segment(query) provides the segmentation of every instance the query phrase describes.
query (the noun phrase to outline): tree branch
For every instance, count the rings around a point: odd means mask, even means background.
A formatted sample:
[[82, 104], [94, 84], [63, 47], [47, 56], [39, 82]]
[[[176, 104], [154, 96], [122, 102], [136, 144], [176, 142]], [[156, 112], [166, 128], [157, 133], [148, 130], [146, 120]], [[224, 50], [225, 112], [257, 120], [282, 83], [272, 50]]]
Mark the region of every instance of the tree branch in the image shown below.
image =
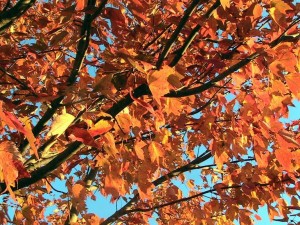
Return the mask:
[[[29, 178], [23, 178], [17, 181], [15, 187], [12, 187], [12, 190], [15, 191], [28, 186], [35, 183], [40, 180], [46, 177], [53, 171], [56, 169], [64, 162], [78, 152], [84, 145], [83, 143], [77, 141], [72, 143], [64, 150], [64, 151], [60, 153], [46, 165], [39, 168], [31, 173], [31, 177]], [[6, 187], [6, 183], [0, 183], [0, 190], [1, 194], [3, 194], [7, 193]]]
[[[177, 51], [176, 50], [176, 54], [172, 61], [169, 65], [170, 67], [174, 67], [179, 61], [186, 51], [194, 39], [197, 35], [202, 26], [199, 23], [191, 32], [187, 39], [186, 40], [181, 48]], [[218, 0], [212, 5], [212, 6], [205, 14], [203, 17], [206, 19], [208, 19], [211, 15], [214, 10], [220, 5], [220, 1]]]
[[192, 2], [186, 10], [183, 16], [174, 32], [172, 34], [170, 38], [167, 42], [164, 48], [162, 53], [159, 56], [158, 60], [156, 64], [157, 69], [160, 69], [161, 65], [162, 65], [163, 61], [168, 54], [171, 49], [172, 44], [174, 43], [178, 36], [181, 31], [188, 20], [188, 19], [194, 11], [195, 10], [197, 5], [199, 4], [201, 0], [193, 0]]
[[13, 24], [15, 20], [16, 20], [24, 14], [36, 1], [37, 0], [19, 0], [16, 5], [9, 10], [5, 11], [2, 11], [0, 14], [0, 34], [3, 34], [7, 28]]
[[[208, 190], [194, 195], [176, 200], [162, 204], [147, 208], [137, 208], [127, 211], [127, 213], [140, 212], [145, 212], [150, 211], [168, 206], [176, 204], [182, 202], [188, 201], [192, 199], [200, 197], [206, 194], [215, 192], [218, 190], [215, 188]], [[264, 187], [264, 186], [268, 186], [274, 183], [283, 183], [293, 181], [290, 179], [286, 179], [279, 181], [275, 182], [273, 181], [266, 183], [259, 183], [255, 184], [255, 186]], [[233, 186], [228, 186], [222, 187], [219, 189], [224, 190], [240, 188], [243, 186], [241, 185], [231, 185]]]
[[[83, 22], [80, 34], [81, 38], [77, 46], [77, 52], [76, 57], [74, 61], [73, 67], [69, 77], [67, 81], [67, 86], [72, 86], [76, 81], [77, 77], [82, 65], [87, 49], [89, 45], [90, 37], [90, 32], [93, 20], [101, 11], [104, 7], [107, 1], [103, 1], [100, 5], [96, 12], [92, 15], [90, 14], [86, 14]], [[66, 97], [63, 95], [55, 99], [50, 103], [51, 107], [47, 110], [42, 118], [38, 122], [32, 131], [35, 137], [43, 130], [45, 125], [53, 116], [57, 110], [60, 106], [61, 101]], [[28, 140], [24, 140], [19, 149], [22, 154], [24, 154], [28, 146]], [[92, 0], [94, 1], [89, 1], [90, 6], [94, 6], [96, 1]]]
[[[166, 181], [187, 171], [210, 158], [212, 156], [210, 152], [211, 151], [207, 151], [186, 165], [176, 169], [152, 182], [154, 184], [153, 185], [157, 186]], [[120, 217], [125, 215], [131, 212], [132, 208], [136, 203], [139, 199], [139, 194], [136, 194], [128, 203], [112, 215], [105, 220], [105, 221], [100, 224], [102, 225], [106, 225], [110, 224], [114, 222]]]

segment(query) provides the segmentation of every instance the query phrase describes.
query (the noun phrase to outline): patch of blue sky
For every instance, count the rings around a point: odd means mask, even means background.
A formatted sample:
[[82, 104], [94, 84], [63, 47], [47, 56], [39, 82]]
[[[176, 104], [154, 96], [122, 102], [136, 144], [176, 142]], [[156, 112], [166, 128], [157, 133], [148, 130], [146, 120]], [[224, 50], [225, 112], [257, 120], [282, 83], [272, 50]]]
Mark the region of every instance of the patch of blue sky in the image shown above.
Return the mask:
[[32, 39], [27, 39], [20, 41], [20, 44], [23, 45], [30, 45], [38, 43], [36, 42], [38, 41], [34, 38], [30, 38]]
[[288, 106], [289, 114], [288, 118], [280, 118], [280, 122], [285, 123], [283, 124], [287, 123], [290, 123], [292, 121], [300, 120], [300, 101], [296, 100], [293, 100], [293, 106]]

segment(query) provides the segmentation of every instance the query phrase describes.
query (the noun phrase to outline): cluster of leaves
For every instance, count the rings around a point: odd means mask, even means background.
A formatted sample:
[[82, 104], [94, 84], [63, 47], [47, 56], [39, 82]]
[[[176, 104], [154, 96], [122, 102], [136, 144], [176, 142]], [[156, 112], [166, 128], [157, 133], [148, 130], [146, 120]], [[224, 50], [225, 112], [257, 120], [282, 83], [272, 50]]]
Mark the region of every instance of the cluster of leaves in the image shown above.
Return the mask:
[[[300, 55], [299, 40], [300, 4], [290, 0], [229, 0], [157, 1], [135, 0], [128, 1], [64, 0], [9, 0], [0, 2], [0, 82], [1, 86], [0, 99], [0, 187], [2, 195], [6, 195], [0, 211], [0, 223], [31, 224], [108, 224], [120, 222], [126, 224], [147, 224], [149, 219], [155, 216], [158, 224], [233, 224], [235, 220], [242, 224], [250, 224], [261, 218], [255, 213], [260, 206], [267, 205], [270, 218], [287, 222], [300, 208], [299, 192], [300, 186], [300, 137], [298, 120], [283, 124], [280, 119], [289, 117], [289, 107], [293, 106], [293, 100], [300, 99]], [[107, 219], [89, 212], [86, 201], [90, 199], [97, 201], [99, 196], [111, 196], [112, 203], [122, 198], [125, 204]], [[61, 191], [54, 186], [57, 180], [64, 183], [68, 191]], [[47, 208], [53, 205], [58, 209], [47, 213]]]

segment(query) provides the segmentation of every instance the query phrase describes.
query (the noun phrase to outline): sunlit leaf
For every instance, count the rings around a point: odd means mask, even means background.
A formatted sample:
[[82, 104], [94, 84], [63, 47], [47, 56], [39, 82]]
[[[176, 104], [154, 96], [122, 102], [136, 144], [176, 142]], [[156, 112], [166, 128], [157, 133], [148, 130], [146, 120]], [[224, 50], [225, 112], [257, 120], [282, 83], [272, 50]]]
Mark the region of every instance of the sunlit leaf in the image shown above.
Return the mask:
[[49, 131], [47, 134], [47, 136], [60, 135], [65, 132], [65, 131], [73, 121], [75, 117], [72, 115], [68, 113], [64, 113], [59, 115], [58, 115], [54, 118], [53, 123], [52, 123]]

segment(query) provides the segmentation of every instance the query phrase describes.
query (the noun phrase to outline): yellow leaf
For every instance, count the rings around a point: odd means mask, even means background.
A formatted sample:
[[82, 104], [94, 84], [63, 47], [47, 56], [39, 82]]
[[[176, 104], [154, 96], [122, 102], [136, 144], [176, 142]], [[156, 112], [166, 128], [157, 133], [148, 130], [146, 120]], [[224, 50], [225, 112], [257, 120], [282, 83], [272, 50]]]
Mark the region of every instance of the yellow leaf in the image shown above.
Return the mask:
[[73, 121], [76, 118], [72, 115], [67, 113], [64, 113], [55, 117], [50, 129], [47, 135], [47, 137], [55, 135], [61, 135], [69, 126]]
[[169, 84], [168, 79], [170, 75], [175, 74], [175, 70], [172, 68], [168, 66], [164, 66], [162, 69], [154, 71], [154, 72], [148, 74], [147, 81], [149, 85], [149, 87], [152, 93], [154, 99], [160, 104], [160, 98], [169, 92], [170, 88], [169, 89]]
[[272, 4], [280, 13], [285, 14], [287, 10], [293, 10], [289, 5], [282, 0], [273, 0], [272, 3]]
[[144, 160], [144, 153], [143, 148], [146, 144], [145, 142], [141, 141], [137, 141], [136, 143], [135, 141], [134, 149], [136, 154], [139, 159]]
[[149, 146], [148, 150], [149, 150], [150, 157], [151, 161], [152, 162], [156, 161], [159, 162], [159, 157], [163, 157], [164, 155], [164, 151], [159, 143], [153, 141]]
[[230, 0], [220, 0], [220, 2], [222, 6], [224, 9], [229, 8], [230, 8]]
[[90, 130], [89, 128], [89, 132], [94, 138], [94, 136], [103, 134], [109, 131], [112, 127], [111, 122], [107, 120], [101, 120], [95, 124]]
[[132, 126], [132, 121], [131, 115], [123, 113], [121, 113], [117, 115], [116, 118], [117, 123], [115, 123], [114, 127], [117, 132], [118, 130], [118, 134], [122, 136], [124, 135], [128, 135]]

